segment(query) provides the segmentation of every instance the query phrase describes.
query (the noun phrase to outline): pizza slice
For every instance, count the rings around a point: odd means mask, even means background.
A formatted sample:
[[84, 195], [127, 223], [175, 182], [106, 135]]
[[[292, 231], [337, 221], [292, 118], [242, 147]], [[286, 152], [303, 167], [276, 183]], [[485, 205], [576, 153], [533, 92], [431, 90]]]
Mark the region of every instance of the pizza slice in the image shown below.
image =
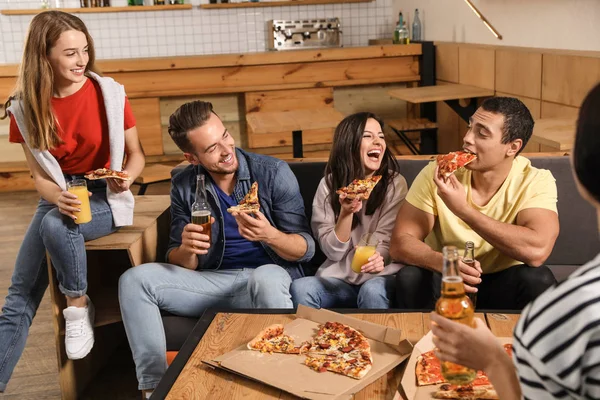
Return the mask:
[[433, 350], [422, 354], [417, 358], [416, 369], [417, 386], [422, 386], [439, 384], [446, 382], [441, 372], [441, 362], [435, 355]]
[[342, 353], [337, 355], [321, 356], [307, 356], [305, 363], [308, 367], [318, 372], [324, 372], [329, 371], [337, 373], [357, 379], [361, 379], [366, 376], [372, 367], [372, 362], [369, 358], [370, 356], [353, 353]]
[[258, 194], [258, 183], [254, 182], [251, 187], [251, 188], [244, 198], [240, 201], [239, 205], [228, 208], [227, 211], [230, 213], [236, 212], [241, 213], [253, 213], [258, 212], [260, 208]]
[[288, 335], [284, 334], [284, 327], [280, 324], [275, 324], [265, 328], [252, 340], [247, 345], [248, 349], [263, 352], [273, 353], [300, 354], [301, 350], [303, 346], [297, 347], [294, 344], [294, 339]]
[[366, 200], [369, 198], [371, 193], [375, 187], [382, 177], [381, 175], [376, 175], [366, 179], [356, 179], [351, 182], [348, 186], [340, 188], [335, 192], [338, 194], [346, 194], [346, 198], [351, 200], [355, 199]]
[[457, 152], [453, 152], [443, 155], [438, 155], [436, 159], [438, 164], [439, 174], [445, 178], [447, 178], [453, 174], [459, 168], [461, 168], [478, 158], [475, 154], [467, 152], [461, 151]]
[[433, 398], [438, 399], [451, 399], [474, 400], [498, 400], [499, 398], [497, 393], [492, 385], [471, 385], [459, 386], [447, 384], [443, 384], [439, 388], [433, 395]]
[[113, 170], [105, 168], [100, 168], [89, 172], [84, 175], [86, 179], [93, 180], [111, 178], [125, 180], [130, 180], [128, 173], [120, 171]]

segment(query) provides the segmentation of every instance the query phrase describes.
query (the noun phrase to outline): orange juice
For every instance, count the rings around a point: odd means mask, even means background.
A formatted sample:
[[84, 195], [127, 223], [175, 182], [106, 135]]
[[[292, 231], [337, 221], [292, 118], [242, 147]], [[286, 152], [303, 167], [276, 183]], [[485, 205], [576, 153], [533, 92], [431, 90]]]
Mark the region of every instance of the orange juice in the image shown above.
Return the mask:
[[361, 268], [364, 264], [368, 263], [368, 258], [374, 254], [376, 250], [376, 246], [357, 246], [353, 259], [351, 266], [352, 270], [357, 273], [361, 273]]
[[[81, 180], [74, 180], [69, 183], [68, 191], [76, 195], [79, 201], [81, 201], [81, 205], [75, 206], [82, 211], [72, 213], [78, 218], [74, 222], [78, 224], [89, 223], [92, 219], [88, 191], [85, 181]], [[79, 184], [79, 181], [83, 181], [83, 184]]]

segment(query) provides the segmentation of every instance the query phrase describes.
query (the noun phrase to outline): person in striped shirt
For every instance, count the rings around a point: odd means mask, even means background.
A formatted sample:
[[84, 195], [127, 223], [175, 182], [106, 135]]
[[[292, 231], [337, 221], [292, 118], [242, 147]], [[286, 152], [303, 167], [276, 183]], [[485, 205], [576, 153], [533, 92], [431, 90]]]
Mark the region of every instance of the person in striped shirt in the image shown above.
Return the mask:
[[[514, 365], [483, 321], [476, 319], [473, 328], [446, 319], [434, 313], [431, 314], [433, 339], [437, 348], [436, 355], [442, 360], [454, 362], [485, 371], [502, 399], [600, 399], [600, 255], [578, 269], [563, 282], [550, 288], [524, 308], [514, 332]], [[581, 195], [597, 208], [600, 221], [600, 180], [597, 175], [600, 168], [600, 83], [585, 98], [580, 111], [572, 157], [573, 169]]]

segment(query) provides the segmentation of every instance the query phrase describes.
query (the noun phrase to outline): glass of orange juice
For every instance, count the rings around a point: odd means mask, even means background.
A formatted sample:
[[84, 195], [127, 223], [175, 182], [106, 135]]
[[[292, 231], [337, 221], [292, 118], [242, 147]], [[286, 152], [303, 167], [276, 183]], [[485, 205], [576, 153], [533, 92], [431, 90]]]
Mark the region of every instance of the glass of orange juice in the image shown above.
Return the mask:
[[368, 263], [368, 258], [370, 257], [375, 253], [378, 242], [376, 235], [372, 233], [366, 233], [362, 235], [360, 240], [356, 248], [351, 267], [353, 271], [357, 273], [361, 273], [361, 268], [364, 264]]
[[72, 213], [78, 218], [74, 222], [78, 224], [89, 223], [92, 219], [91, 211], [88, 192], [86, 181], [83, 179], [75, 179], [67, 183], [67, 190], [72, 193], [76, 195], [78, 199], [81, 203], [78, 207], [81, 211]]

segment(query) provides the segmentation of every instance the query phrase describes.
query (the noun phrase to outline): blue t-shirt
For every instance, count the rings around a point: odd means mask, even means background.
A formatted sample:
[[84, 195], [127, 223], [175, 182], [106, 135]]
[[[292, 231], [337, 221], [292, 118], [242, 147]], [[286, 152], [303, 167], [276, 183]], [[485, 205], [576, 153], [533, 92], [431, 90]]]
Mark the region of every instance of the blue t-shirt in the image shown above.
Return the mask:
[[222, 191], [217, 185], [213, 185], [217, 194], [224, 219], [224, 227], [225, 243], [224, 254], [220, 269], [229, 269], [256, 268], [262, 265], [273, 263], [260, 242], [253, 242], [246, 239], [239, 234], [237, 222], [233, 216], [225, 210], [230, 207], [238, 205], [237, 201], [231, 196]]

